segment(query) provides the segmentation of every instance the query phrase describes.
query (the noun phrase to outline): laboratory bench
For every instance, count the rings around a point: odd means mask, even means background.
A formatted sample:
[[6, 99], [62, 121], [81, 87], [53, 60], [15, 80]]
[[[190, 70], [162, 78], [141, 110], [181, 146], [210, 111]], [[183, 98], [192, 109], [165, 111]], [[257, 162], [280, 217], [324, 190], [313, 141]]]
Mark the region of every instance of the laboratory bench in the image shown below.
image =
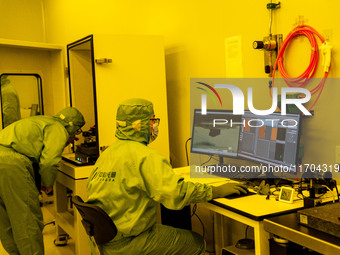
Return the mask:
[[[269, 247], [268, 240], [270, 236], [268, 232], [264, 230], [263, 223], [263, 219], [272, 216], [294, 211], [303, 208], [303, 202], [301, 201], [291, 204], [279, 202], [272, 195], [268, 200], [265, 196], [259, 195], [252, 195], [232, 199], [224, 198], [218, 198], [205, 203], [200, 203], [201, 206], [211, 211], [214, 216], [214, 249], [216, 255], [222, 254], [222, 249], [226, 247], [234, 247], [235, 244], [230, 244], [226, 240], [230, 239], [228, 236], [230, 231], [228, 231], [224, 228], [223, 217], [226, 217], [240, 223], [244, 224], [253, 228], [254, 232], [255, 249], [253, 249], [252, 254], [261, 255], [265, 255], [269, 254]], [[194, 170], [190, 171], [190, 167], [179, 168], [173, 170], [187, 181], [210, 184], [211, 185], [216, 186], [232, 181], [229, 179], [216, 177], [207, 173], [196, 173]], [[241, 249], [239, 254], [243, 253]]]
[[285, 215], [277, 216], [266, 219], [264, 219], [264, 229], [268, 232], [281, 237], [299, 245], [306, 247], [314, 251], [327, 255], [331, 255], [340, 254], [340, 238], [312, 228], [304, 226], [299, 224], [298, 217], [297, 213], [291, 213]]
[[81, 222], [81, 217], [78, 211], [73, 208], [71, 201], [71, 196], [79, 195], [85, 202], [87, 199], [87, 181], [94, 165], [80, 166], [76, 166], [63, 160], [59, 163], [57, 177], [54, 186], [54, 199], [56, 215], [55, 221], [56, 225], [57, 236], [69, 235], [75, 241], [75, 255], [90, 255], [91, 253], [90, 247], [88, 244], [88, 238], [84, 228]]
[[[227, 235], [231, 234], [232, 230], [226, 229], [223, 224], [225, 217], [232, 220], [250, 227], [254, 229], [254, 235], [255, 249], [241, 252], [237, 254], [248, 254], [265, 255], [270, 254], [269, 247], [269, 243], [270, 233], [275, 232], [278, 225], [270, 222], [284, 215], [295, 215], [294, 213], [303, 207], [303, 200], [298, 200], [291, 204], [277, 201], [273, 195], [267, 200], [266, 196], [256, 195], [252, 195], [232, 199], [222, 198], [215, 199], [209, 202], [201, 203], [199, 205], [212, 212], [214, 219], [213, 223], [214, 231], [214, 246], [216, 255], [222, 254], [222, 248], [232, 245], [228, 241]], [[70, 200], [70, 196], [79, 195], [85, 202], [87, 199], [87, 180], [92, 170], [93, 166], [76, 166], [63, 160], [59, 164], [57, 178], [54, 187], [54, 194], [56, 213], [56, 223], [58, 235], [68, 234], [75, 242], [75, 255], [84, 255], [91, 254], [87, 236], [81, 222], [81, 217], [77, 210], [73, 210]], [[211, 176], [210, 174], [208, 179], [206, 174], [190, 174], [190, 167], [175, 168], [174, 171], [188, 181], [196, 182], [218, 186], [231, 180], [229, 179]], [[306, 227], [299, 226], [302, 230]]]
[[259, 255], [263, 255], [270, 254], [268, 240], [270, 237], [269, 233], [264, 228], [264, 219], [276, 215], [280, 215], [296, 211], [303, 208], [303, 201], [298, 201], [292, 204], [283, 203], [276, 200], [274, 196], [272, 196], [267, 200], [265, 195], [252, 195], [233, 199], [223, 198], [215, 199], [209, 202], [203, 203], [203, 206], [214, 213], [215, 220], [214, 223], [214, 232], [215, 248], [216, 254], [221, 254], [222, 248], [235, 245], [225, 242], [229, 239], [225, 236], [227, 232], [223, 227], [223, 217], [227, 217], [238, 222], [252, 227], [254, 231], [254, 239], [255, 245], [254, 254]]
[[[304, 208], [303, 199], [297, 199], [292, 203], [278, 202], [275, 196], [270, 196], [269, 199], [264, 195], [253, 195], [249, 196], [242, 196], [238, 198], [229, 199], [227, 198], [218, 198], [205, 203], [200, 203], [200, 205], [214, 213], [214, 249], [216, 255], [222, 254], [222, 250], [226, 246], [231, 253], [223, 253], [224, 254], [248, 254], [252, 250], [252, 254], [261, 255], [265, 255], [270, 254], [269, 244], [270, 232], [265, 227], [267, 220], [273, 217], [278, 217], [293, 213], [294, 215], [299, 210]], [[254, 231], [254, 235], [255, 249], [251, 250], [243, 250], [239, 249], [235, 251], [235, 244], [228, 242], [230, 233], [230, 229], [225, 229], [224, 220], [224, 216], [235, 221], [252, 227]], [[207, 173], [197, 173], [193, 170], [190, 171], [190, 167], [184, 167], [175, 169], [174, 169], [176, 173], [188, 181], [210, 184], [211, 185], [216, 186], [232, 181], [229, 179], [216, 177]], [[333, 197], [329, 197], [326, 201], [331, 201]]]

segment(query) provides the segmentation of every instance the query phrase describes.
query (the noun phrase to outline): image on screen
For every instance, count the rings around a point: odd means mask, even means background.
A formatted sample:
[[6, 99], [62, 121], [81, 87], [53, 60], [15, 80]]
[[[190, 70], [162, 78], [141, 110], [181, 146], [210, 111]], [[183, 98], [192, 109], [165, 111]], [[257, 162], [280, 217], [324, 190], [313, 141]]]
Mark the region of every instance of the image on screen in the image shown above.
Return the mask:
[[293, 114], [281, 115], [281, 113], [275, 113], [263, 116], [256, 115], [246, 110], [240, 121], [244, 123], [241, 128], [239, 141], [238, 154], [241, 157], [261, 163], [276, 166], [281, 166], [288, 167], [290, 171], [296, 171], [298, 162], [299, 142], [300, 135], [301, 115], [299, 114]]
[[233, 115], [232, 111], [222, 110], [207, 110], [207, 115], [202, 115], [200, 110], [196, 109], [194, 112], [194, 116], [192, 136], [191, 147], [191, 152], [195, 153], [233, 157], [237, 157], [240, 129], [240, 125], [232, 125], [231, 122], [238, 122], [241, 120], [241, 116]]

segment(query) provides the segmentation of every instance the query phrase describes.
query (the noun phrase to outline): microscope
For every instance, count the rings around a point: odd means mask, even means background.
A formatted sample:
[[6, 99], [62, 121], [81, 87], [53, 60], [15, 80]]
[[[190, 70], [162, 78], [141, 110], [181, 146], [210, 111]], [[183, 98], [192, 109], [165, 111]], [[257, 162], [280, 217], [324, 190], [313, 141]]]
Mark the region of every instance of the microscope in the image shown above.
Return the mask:
[[96, 127], [94, 126], [87, 131], [83, 131], [82, 134], [84, 138], [84, 142], [79, 145], [76, 145], [75, 156], [76, 160], [77, 160], [84, 163], [95, 163], [98, 157], [98, 151], [96, 137]]

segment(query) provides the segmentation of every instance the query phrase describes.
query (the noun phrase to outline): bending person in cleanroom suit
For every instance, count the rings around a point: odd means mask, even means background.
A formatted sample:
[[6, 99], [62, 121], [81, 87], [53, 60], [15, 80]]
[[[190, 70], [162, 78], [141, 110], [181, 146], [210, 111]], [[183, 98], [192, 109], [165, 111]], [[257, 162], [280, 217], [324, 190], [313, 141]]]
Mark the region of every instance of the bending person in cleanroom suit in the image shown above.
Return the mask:
[[0, 131], [0, 239], [3, 246], [9, 254], [32, 255], [40, 255], [44, 254], [44, 249], [42, 232], [43, 226], [42, 215], [40, 207], [38, 195], [39, 193], [35, 185], [32, 163], [39, 162], [39, 172], [41, 176], [42, 186], [42, 190], [48, 193], [51, 191], [57, 174], [57, 165], [61, 158], [62, 153], [66, 145], [74, 139], [77, 132], [85, 123], [83, 116], [76, 108], [69, 107], [62, 110], [55, 116], [35, 116], [25, 119], [20, 120]]
[[158, 203], [162, 203], [166, 208], [178, 210], [191, 203], [205, 202], [217, 197], [222, 197], [236, 193], [245, 193], [247, 188], [243, 185], [228, 183], [216, 188], [203, 184], [187, 182], [175, 174], [171, 166], [163, 156], [153, 149], [147, 147], [148, 143], [154, 140], [158, 133], [158, 127], [160, 120], [155, 118], [152, 102], [142, 99], [131, 99], [119, 104], [116, 120], [116, 134], [117, 140], [100, 155], [88, 180], [88, 203], [94, 204], [102, 208], [111, 218], [117, 227], [118, 233], [116, 237], [108, 243], [99, 247], [102, 255], [115, 254], [133, 255], [138, 254], [188, 254], [192, 255], [205, 253], [205, 242], [200, 235], [188, 230], [179, 229], [163, 225], [156, 224], [156, 213]]
[[7, 79], [8, 75], [2, 75], [1, 78], [1, 94], [2, 108], [3, 128], [7, 127], [7, 126], [16, 121], [21, 119], [20, 106], [19, 98], [16, 90], [12, 84], [11, 84], [9, 79]]

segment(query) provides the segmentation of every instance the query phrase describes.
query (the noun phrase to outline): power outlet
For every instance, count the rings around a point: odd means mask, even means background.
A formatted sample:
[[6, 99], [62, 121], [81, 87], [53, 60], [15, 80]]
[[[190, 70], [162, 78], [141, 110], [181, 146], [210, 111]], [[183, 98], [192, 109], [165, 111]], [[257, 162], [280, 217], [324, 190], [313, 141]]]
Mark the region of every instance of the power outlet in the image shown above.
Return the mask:
[[336, 146], [336, 163], [340, 163], [340, 146]]

